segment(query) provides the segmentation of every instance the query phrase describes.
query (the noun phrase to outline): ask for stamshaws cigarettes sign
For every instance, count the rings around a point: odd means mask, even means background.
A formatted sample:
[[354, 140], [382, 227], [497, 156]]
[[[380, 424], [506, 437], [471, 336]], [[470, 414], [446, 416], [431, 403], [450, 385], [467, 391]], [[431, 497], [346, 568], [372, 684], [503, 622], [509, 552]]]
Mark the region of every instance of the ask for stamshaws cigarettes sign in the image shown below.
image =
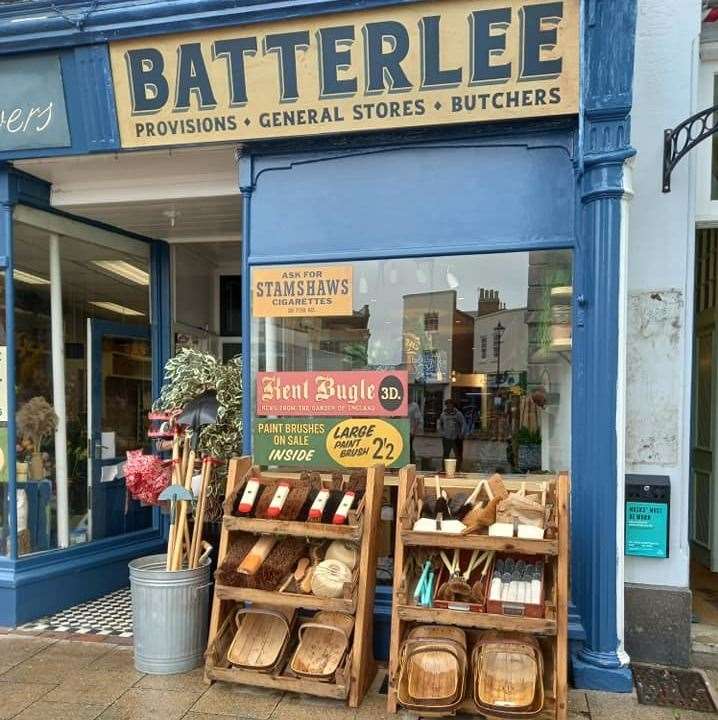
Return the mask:
[[579, 110], [579, 0], [442, 0], [438, 2], [419, 2], [276, 22], [119, 41], [109, 45], [122, 147], [131, 148], [314, 135], [573, 114]]

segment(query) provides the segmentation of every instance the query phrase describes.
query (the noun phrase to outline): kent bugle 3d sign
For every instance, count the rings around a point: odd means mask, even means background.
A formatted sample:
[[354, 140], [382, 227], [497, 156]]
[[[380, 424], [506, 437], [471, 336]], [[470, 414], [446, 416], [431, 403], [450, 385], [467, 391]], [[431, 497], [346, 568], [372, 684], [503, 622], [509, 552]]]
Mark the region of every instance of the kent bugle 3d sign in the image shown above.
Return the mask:
[[579, 59], [579, 0], [446, 0], [387, 6], [373, 10], [116, 42], [110, 47], [118, 116], [123, 147], [142, 147], [311, 135], [570, 114], [578, 111]]

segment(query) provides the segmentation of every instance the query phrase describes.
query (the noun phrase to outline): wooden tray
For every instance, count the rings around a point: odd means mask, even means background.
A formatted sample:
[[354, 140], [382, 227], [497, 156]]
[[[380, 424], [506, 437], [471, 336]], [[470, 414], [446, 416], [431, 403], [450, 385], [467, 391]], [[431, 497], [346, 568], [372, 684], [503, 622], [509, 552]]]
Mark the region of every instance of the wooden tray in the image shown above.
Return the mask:
[[301, 625], [299, 629], [299, 643], [291, 661], [290, 668], [296, 675], [323, 681], [328, 680], [335, 674], [349, 647], [354, 624], [354, 618], [346, 614], [327, 611], [323, 611], [316, 614], [313, 619]]
[[291, 609], [276, 609], [254, 605], [250, 608], [239, 608], [235, 614], [237, 630], [227, 653], [228, 660], [235, 666], [260, 672], [269, 672], [280, 663], [287, 647], [294, 625], [295, 611]]

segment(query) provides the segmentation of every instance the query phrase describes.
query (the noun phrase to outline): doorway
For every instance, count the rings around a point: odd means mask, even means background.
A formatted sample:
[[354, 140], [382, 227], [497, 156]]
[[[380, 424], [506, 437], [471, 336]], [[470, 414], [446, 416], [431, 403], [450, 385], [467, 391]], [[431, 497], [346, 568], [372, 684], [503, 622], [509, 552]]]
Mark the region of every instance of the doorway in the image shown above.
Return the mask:
[[693, 615], [696, 622], [718, 626], [718, 514], [715, 506], [718, 501], [718, 491], [715, 486], [718, 456], [716, 445], [716, 379], [718, 371], [717, 335], [718, 291], [718, 229], [698, 229], [696, 235], [695, 325], [694, 330], [694, 379], [692, 413], [691, 507], [690, 525], [691, 557], [690, 579], [693, 596]]

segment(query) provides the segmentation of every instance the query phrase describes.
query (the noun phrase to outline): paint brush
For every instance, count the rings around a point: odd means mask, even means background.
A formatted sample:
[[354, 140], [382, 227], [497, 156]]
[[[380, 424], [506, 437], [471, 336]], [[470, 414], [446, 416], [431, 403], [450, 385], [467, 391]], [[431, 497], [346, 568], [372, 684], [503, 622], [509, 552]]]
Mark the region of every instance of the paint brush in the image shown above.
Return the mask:
[[484, 480], [480, 480], [474, 489], [454, 515], [455, 518], [462, 521], [466, 515], [470, 512], [476, 502], [484, 484]]

